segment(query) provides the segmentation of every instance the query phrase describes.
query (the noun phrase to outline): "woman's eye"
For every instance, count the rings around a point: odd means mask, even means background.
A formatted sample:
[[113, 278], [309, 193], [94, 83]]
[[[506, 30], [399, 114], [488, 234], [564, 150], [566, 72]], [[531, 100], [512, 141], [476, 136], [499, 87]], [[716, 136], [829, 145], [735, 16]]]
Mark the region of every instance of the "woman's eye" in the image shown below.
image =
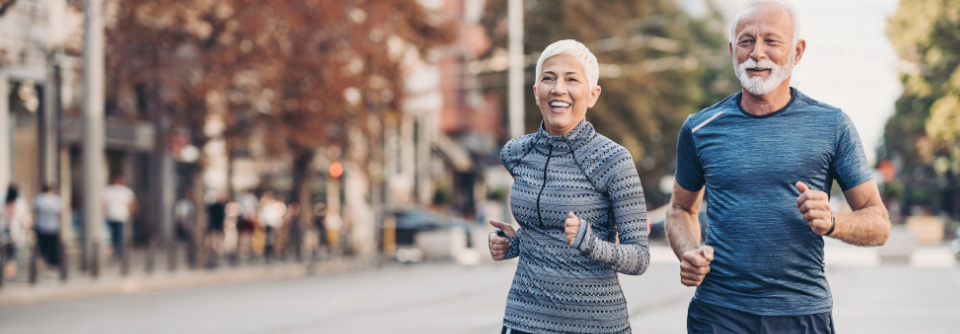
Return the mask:
[[578, 80], [574, 78], [568, 78], [568, 81], [575, 82], [579, 81]]
[[549, 77], [545, 77], [541, 80], [543, 81], [554, 80], [553, 78]]

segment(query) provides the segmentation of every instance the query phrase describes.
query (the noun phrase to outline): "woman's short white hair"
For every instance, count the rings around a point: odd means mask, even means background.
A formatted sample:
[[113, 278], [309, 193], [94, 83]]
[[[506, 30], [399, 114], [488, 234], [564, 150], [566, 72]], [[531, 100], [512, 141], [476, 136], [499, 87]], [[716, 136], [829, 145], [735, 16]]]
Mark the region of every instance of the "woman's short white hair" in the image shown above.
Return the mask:
[[752, 7], [763, 4], [776, 4], [785, 8], [788, 12], [791, 18], [793, 25], [793, 45], [795, 46], [800, 39], [800, 20], [795, 7], [789, 0], [749, 0], [742, 6], [741, 6], [730, 26], [730, 42], [736, 44], [737, 33], [736, 28], [744, 12]]
[[599, 77], [599, 67], [598, 62], [594, 54], [582, 43], [572, 39], [567, 39], [555, 42], [546, 47], [539, 57], [536, 67], [536, 78], [535, 85], [540, 82], [543, 64], [547, 58], [559, 55], [567, 55], [572, 56], [579, 60], [584, 69], [585, 75], [591, 89], [597, 85]]

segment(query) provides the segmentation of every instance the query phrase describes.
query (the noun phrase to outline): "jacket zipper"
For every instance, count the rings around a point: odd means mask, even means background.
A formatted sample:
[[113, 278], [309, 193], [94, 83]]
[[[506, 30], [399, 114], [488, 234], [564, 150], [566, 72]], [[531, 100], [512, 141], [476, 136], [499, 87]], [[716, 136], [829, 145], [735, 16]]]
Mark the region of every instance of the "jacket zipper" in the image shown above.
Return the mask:
[[545, 188], [547, 180], [547, 169], [549, 165], [550, 160], [552, 156], [552, 148], [553, 150], [552, 144], [548, 144], [549, 149], [547, 158], [545, 163], [544, 170], [542, 185], [536, 201], [538, 217], [540, 226], [544, 226], [540, 207], [541, 197]]

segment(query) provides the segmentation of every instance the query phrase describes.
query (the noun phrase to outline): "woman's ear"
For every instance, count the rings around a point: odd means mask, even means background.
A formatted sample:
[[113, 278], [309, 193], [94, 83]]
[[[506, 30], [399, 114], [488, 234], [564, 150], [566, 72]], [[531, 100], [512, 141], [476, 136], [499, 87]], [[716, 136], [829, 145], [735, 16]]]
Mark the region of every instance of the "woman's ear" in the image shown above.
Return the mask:
[[538, 88], [535, 84], [533, 87], [534, 99], [535, 102], [538, 107], [540, 106], [540, 102], [538, 96]]
[[590, 90], [588, 107], [590, 108], [594, 107], [594, 106], [598, 100], [599, 97], [601, 92], [601, 87], [599, 86], [595, 86]]

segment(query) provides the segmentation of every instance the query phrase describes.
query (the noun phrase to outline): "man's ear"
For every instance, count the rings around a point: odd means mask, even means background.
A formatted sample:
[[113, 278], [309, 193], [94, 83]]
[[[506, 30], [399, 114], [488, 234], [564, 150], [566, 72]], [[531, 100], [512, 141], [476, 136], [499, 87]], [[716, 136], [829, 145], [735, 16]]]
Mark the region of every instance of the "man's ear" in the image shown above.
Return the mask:
[[599, 97], [601, 92], [601, 87], [599, 86], [595, 86], [590, 91], [590, 100], [588, 106], [590, 108], [594, 107], [594, 106], [598, 100]]
[[733, 49], [733, 44], [734, 43], [730, 42], [728, 44], [728, 50], [731, 57], [735, 57]]
[[799, 63], [805, 51], [806, 43], [805, 39], [800, 39], [795, 48], [796, 55], [794, 63], [794, 65], [800, 64]]

